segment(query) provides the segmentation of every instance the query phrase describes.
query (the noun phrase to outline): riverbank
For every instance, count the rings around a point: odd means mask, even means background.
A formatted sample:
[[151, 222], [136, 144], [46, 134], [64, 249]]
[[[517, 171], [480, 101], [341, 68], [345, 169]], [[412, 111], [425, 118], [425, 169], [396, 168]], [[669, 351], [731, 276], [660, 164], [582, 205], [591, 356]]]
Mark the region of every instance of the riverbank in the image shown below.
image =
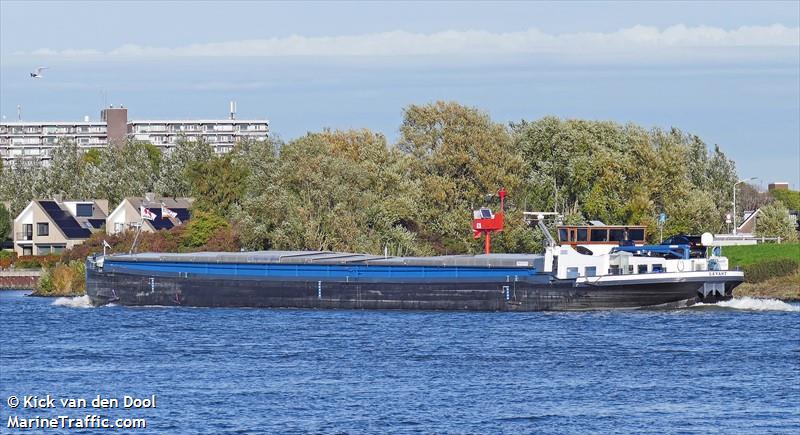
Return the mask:
[[772, 298], [787, 301], [795, 301], [800, 300], [800, 271], [797, 266], [800, 261], [800, 243], [785, 243], [783, 244], [766, 244], [724, 247], [722, 254], [728, 258], [731, 268], [740, 268], [745, 271], [747, 281], [739, 286], [734, 291], [734, 296], [741, 297]]
[[22, 270], [0, 270], [0, 290], [19, 289], [35, 289], [42, 273], [39, 269]]
[[745, 297], [766, 298], [779, 299], [785, 301], [800, 301], [800, 272], [788, 276], [778, 277], [761, 282], [755, 283], [743, 283], [734, 290], [734, 297]]

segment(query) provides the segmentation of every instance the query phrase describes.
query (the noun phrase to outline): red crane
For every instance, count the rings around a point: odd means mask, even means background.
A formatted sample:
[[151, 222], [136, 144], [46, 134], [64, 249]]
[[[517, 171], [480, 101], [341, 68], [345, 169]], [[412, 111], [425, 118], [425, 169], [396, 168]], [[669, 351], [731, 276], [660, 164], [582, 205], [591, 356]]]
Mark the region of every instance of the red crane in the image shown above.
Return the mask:
[[501, 188], [498, 192], [500, 199], [500, 211], [495, 214], [487, 207], [483, 207], [473, 212], [473, 218], [472, 227], [474, 231], [474, 238], [480, 238], [482, 234], [485, 235], [485, 242], [484, 246], [486, 255], [491, 252], [491, 236], [492, 232], [499, 232], [503, 231], [504, 223], [504, 199], [506, 195], [505, 189]]

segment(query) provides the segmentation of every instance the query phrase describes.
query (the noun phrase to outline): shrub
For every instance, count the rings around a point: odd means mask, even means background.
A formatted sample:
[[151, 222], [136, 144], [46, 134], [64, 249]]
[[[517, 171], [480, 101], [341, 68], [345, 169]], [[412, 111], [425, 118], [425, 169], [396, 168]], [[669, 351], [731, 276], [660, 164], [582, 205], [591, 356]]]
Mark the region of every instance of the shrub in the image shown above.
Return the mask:
[[36, 292], [43, 294], [52, 294], [55, 288], [51, 271], [51, 269], [45, 269], [39, 279], [37, 283], [37, 288]]
[[800, 261], [792, 259], [782, 258], [784, 259], [769, 260], [743, 266], [742, 268], [745, 273], [745, 281], [751, 283], [757, 283], [772, 278], [784, 276], [794, 273], [800, 268]]
[[11, 251], [0, 250], [0, 269], [6, 269], [10, 267], [16, 260], [17, 256], [15, 252]]
[[59, 262], [61, 256], [57, 254], [47, 254], [49, 255], [37, 256], [19, 256], [14, 263], [15, 267], [21, 269], [37, 269], [50, 267]]
[[140, 242], [138, 248], [138, 252], [179, 252], [182, 242], [184, 233], [186, 229], [186, 225], [179, 225], [167, 230], [162, 230], [151, 233], [145, 233], [140, 236]]
[[76, 260], [66, 264], [61, 263], [55, 266], [46, 268], [40, 278], [37, 285], [37, 293], [41, 295], [68, 295], [81, 294], [85, 293], [85, 264], [81, 261]]
[[241, 243], [238, 234], [234, 228], [226, 226], [227, 227], [218, 228], [212, 235], [203, 248], [203, 250], [221, 252], [235, 252], [241, 250]]
[[182, 242], [185, 247], [194, 248], [205, 245], [218, 229], [227, 227], [228, 223], [222, 218], [215, 214], [206, 212], [197, 212], [192, 217], [186, 227], [185, 232], [182, 237]]

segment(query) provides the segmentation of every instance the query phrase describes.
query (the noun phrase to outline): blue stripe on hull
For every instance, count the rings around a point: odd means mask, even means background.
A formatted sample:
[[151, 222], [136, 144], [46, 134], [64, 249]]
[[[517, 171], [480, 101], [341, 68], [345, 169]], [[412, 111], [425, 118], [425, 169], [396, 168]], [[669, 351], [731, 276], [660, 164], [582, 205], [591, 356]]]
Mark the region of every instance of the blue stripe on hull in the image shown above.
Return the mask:
[[120, 262], [106, 261], [104, 268], [109, 271], [136, 273], [183, 274], [237, 277], [264, 277], [320, 279], [391, 279], [401, 280], [412, 279], [505, 279], [510, 276], [522, 278], [537, 275], [536, 268], [489, 268], [485, 267], [399, 266], [333, 265], [301, 264], [249, 264], [227, 263], [153, 262]]

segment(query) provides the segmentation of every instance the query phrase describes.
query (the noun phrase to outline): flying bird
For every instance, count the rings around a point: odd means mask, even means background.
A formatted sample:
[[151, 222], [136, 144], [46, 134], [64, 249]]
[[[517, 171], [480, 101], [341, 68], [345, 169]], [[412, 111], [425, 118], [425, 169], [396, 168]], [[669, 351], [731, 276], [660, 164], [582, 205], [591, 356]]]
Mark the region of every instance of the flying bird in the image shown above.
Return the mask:
[[43, 76], [43, 70], [46, 69], [47, 69], [47, 67], [43, 67], [42, 66], [35, 68], [35, 70], [29, 74], [33, 78], [42, 78]]

